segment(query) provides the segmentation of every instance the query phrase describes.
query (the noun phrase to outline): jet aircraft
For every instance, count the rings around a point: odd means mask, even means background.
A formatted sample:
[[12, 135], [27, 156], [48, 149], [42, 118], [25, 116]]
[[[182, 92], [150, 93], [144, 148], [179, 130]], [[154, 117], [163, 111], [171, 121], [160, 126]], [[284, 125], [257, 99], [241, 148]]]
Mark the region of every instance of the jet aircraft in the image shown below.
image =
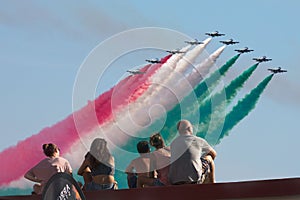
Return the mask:
[[161, 61], [157, 58], [155, 59], [146, 59], [145, 61], [149, 62], [150, 63], [161, 63]]
[[268, 58], [265, 56], [258, 58], [254, 58], [252, 59], [258, 62], [258, 63], [263, 62], [271, 61], [273, 59], [269, 58]]
[[204, 44], [202, 43], [204, 42], [199, 41], [196, 39], [190, 41], [186, 41], [184, 42], [192, 45]]
[[234, 39], [228, 39], [230, 40], [220, 41], [220, 42], [226, 45], [231, 45], [239, 43], [240, 42], [234, 41], [232, 40]]
[[226, 36], [224, 35], [226, 34], [222, 34], [217, 31], [215, 31], [213, 32], [206, 33], [204, 34], [212, 37]]
[[167, 50], [165, 51], [172, 54], [185, 53], [187, 52], [185, 51], [181, 51], [178, 49], [174, 49], [176, 50]]
[[283, 73], [288, 71], [286, 70], [281, 69], [281, 67], [280, 67], [276, 68], [278, 69], [267, 69], [274, 74], [279, 73]]
[[237, 51], [239, 53], [247, 53], [253, 51], [255, 51], [248, 48], [249, 47], [245, 47], [241, 49], [237, 49], [233, 51]]
[[125, 71], [128, 72], [132, 74], [132, 75], [143, 74], [146, 72], [143, 72], [138, 69], [135, 70], [129, 70]]

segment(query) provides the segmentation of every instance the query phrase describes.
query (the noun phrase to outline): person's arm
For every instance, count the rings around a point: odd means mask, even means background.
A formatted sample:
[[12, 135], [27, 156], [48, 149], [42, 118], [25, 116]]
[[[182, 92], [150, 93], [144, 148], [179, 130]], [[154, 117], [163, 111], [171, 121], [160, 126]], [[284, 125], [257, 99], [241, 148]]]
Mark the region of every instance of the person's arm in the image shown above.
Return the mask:
[[210, 151], [206, 154], [209, 155], [213, 158], [211, 159], [215, 159], [215, 158], [217, 155], [216, 151], [212, 148], [210, 148]]
[[150, 172], [149, 174], [150, 178], [155, 178], [155, 170], [157, 169], [156, 162], [156, 157], [153, 151], [150, 155]]
[[69, 173], [72, 177], [73, 176], [72, 171], [73, 173], [72, 168], [69, 162], [67, 160], [66, 165], [66, 167], [65, 172]]
[[136, 188], [137, 184], [137, 178], [136, 173], [133, 172], [134, 170], [133, 162], [131, 162], [127, 167], [125, 170], [125, 172], [127, 175], [127, 183], [129, 188]]
[[78, 170], [77, 174], [81, 176], [82, 176], [86, 168], [89, 167], [90, 163], [88, 158], [85, 158]]
[[25, 178], [31, 181], [40, 183], [42, 181], [38, 179], [34, 174], [32, 169], [31, 169], [27, 172], [26, 173], [24, 176], [24, 178]]
[[132, 173], [128, 173], [127, 171], [127, 184], [129, 188], [136, 188], [137, 186], [137, 178], [136, 174]]
[[206, 140], [203, 140], [203, 144], [202, 146], [203, 152], [204, 154], [202, 156], [210, 155], [212, 158], [212, 159], [216, 159], [215, 158], [217, 155], [216, 151], [208, 144]]

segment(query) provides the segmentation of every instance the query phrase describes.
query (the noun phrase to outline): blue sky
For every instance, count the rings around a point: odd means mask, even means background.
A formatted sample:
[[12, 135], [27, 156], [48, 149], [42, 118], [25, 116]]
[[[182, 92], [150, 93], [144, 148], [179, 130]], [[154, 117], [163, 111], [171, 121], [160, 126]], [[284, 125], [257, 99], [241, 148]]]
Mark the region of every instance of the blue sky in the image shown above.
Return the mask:
[[[147, 27], [161, 27], [175, 30], [194, 38], [205, 39], [205, 32], [217, 30], [226, 33], [226, 39], [233, 38], [241, 42], [235, 47], [227, 47], [216, 64], [221, 65], [234, 55], [234, 48], [247, 46], [256, 51], [247, 55], [242, 55], [229, 73], [228, 78], [238, 74], [253, 64], [252, 57], [265, 55], [274, 58], [271, 63], [261, 64], [241, 92], [241, 97], [268, 75], [267, 68], [281, 66], [287, 69], [288, 73], [274, 77], [259, 101], [254, 111], [230, 132], [230, 136], [224, 139], [216, 148], [218, 155], [216, 160], [217, 170], [216, 176], [218, 181], [232, 181], [271, 178], [300, 177], [300, 162], [297, 158], [300, 138], [298, 129], [300, 105], [299, 60], [300, 39], [299, 12], [300, 2], [293, 0], [282, 1], [276, 0], [265, 0], [239, 1], [235, 0], [221, 1], [130, 1], [123, 2], [111, 1], [88, 1], [82, 2], [62, 1], [1, 1], [0, 12], [0, 42], [1, 46], [0, 61], [1, 66], [0, 83], [1, 98], [0, 105], [1, 135], [0, 150], [3, 150], [55, 123], [72, 113], [72, 94], [77, 72], [86, 57], [94, 47], [109, 37], [120, 32], [134, 28]], [[221, 46], [216, 38], [206, 49], [211, 52]], [[137, 66], [143, 64], [143, 58], [139, 57], [135, 60], [127, 61], [126, 66], [135, 62]], [[108, 82], [102, 86], [102, 91], [111, 87], [112, 83]], [[117, 81], [121, 77], [112, 77], [112, 81]], [[229, 78], [223, 81], [229, 82]], [[153, 57], [158, 57], [153, 53]]]

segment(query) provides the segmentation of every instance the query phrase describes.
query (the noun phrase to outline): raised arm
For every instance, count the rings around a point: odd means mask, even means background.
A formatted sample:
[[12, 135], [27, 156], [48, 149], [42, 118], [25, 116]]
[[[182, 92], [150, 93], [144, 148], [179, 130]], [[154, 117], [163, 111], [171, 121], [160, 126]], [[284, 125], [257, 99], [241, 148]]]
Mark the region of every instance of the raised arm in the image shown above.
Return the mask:
[[86, 169], [86, 168], [90, 166], [90, 163], [88, 158], [86, 156], [85, 158], [78, 170], [77, 174], [81, 176], [82, 176]]

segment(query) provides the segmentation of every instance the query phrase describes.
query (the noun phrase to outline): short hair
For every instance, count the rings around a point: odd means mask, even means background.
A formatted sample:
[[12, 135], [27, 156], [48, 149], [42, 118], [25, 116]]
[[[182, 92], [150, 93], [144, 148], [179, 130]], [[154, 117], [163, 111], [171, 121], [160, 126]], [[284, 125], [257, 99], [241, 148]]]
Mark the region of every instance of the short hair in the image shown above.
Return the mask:
[[180, 120], [177, 124], [177, 129], [179, 133], [180, 134], [184, 133], [187, 129], [187, 127], [188, 129], [190, 125], [192, 129], [192, 125], [190, 121], [188, 120], [182, 119], [184, 120]]
[[140, 153], [147, 153], [151, 150], [150, 149], [148, 141], [140, 141], [139, 143], [138, 141], [137, 147], [137, 151]]
[[60, 149], [57, 147], [58, 146], [52, 143], [47, 143], [49, 144], [43, 144], [42, 147], [44, 153], [47, 157], [51, 157], [55, 154], [54, 153], [58, 151]]
[[150, 141], [150, 145], [151, 145], [158, 149], [161, 148], [163, 148], [165, 145], [163, 138], [160, 133], [156, 133], [150, 136], [150, 140], [148, 141]]
[[177, 125], [177, 130], [179, 130], [181, 122], [182, 122], [182, 120], [178, 122]]

